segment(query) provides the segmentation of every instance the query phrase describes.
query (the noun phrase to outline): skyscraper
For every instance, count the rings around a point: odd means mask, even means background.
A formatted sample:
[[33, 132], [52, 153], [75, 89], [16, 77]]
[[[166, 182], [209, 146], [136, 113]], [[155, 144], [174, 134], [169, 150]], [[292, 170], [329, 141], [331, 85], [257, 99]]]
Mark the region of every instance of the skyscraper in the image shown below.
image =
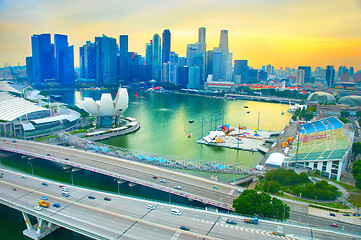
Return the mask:
[[353, 78], [354, 78], [354, 67], [350, 67], [349, 69], [350, 77]]
[[221, 30], [220, 41], [219, 48], [222, 54], [222, 72], [221, 79], [223, 79], [223, 81], [226, 81], [230, 80], [226, 77], [228, 77], [229, 65], [228, 61], [229, 59], [228, 39], [228, 30]]
[[304, 83], [311, 83], [311, 67], [307, 66], [300, 66], [298, 67], [299, 71], [301, 69], [305, 71], [304, 78]]
[[129, 81], [128, 76], [129, 70], [127, 64], [128, 43], [128, 35], [120, 35], [119, 38], [119, 77], [120, 81], [124, 81], [128, 82]]
[[214, 48], [213, 55], [213, 81], [224, 81], [224, 79], [222, 78], [223, 74], [222, 76], [223, 70], [222, 72], [223, 55], [220, 49], [218, 48]]
[[192, 67], [188, 67], [188, 83], [187, 88], [195, 89], [199, 89], [202, 88], [202, 87], [199, 80], [200, 78], [200, 67], [194, 66]]
[[157, 33], [153, 35], [152, 50], [152, 78], [157, 81], [159, 82], [160, 80], [161, 62], [161, 41], [160, 37]]
[[73, 46], [68, 47], [68, 39], [67, 35], [56, 34], [54, 35], [55, 51], [55, 59], [56, 79], [59, 84], [67, 86], [75, 84], [74, 83], [74, 53]]
[[335, 72], [334, 66], [328, 65], [326, 69], [326, 80], [328, 87], [332, 87], [334, 86]]
[[171, 34], [169, 30], [167, 29], [166, 28], [163, 32], [163, 37], [162, 54], [162, 63], [167, 63], [169, 62], [171, 47]]
[[237, 76], [241, 76], [241, 82], [235, 82], [238, 83], [248, 83], [248, 73], [249, 69], [248, 64], [248, 60], [234, 60], [234, 75]]
[[199, 49], [199, 53], [203, 54], [202, 55], [202, 65], [200, 66], [201, 68], [201, 84], [203, 85], [206, 81], [207, 76], [206, 71], [207, 66], [206, 55], [206, 28], [202, 27], [200, 28], [199, 29], [198, 39]]
[[170, 82], [176, 85], [178, 85], [178, 54], [177, 54], [174, 52], [170, 52], [169, 67], [169, 78], [168, 76], [169, 82]]
[[96, 53], [96, 84], [103, 86], [107, 86], [118, 85], [116, 77], [117, 67], [117, 59], [116, 54], [117, 50], [116, 39], [104, 35], [101, 37], [95, 37]]
[[29, 82], [32, 82], [33, 74], [33, 68], [32, 57], [26, 57], [26, 70], [27, 78]]
[[43, 83], [45, 79], [55, 79], [54, 70], [54, 46], [51, 42], [51, 38], [50, 34], [45, 34], [35, 35], [35, 34], [31, 37], [32, 51], [33, 73], [33, 84], [38, 87]]
[[96, 48], [95, 43], [91, 43], [90, 41], [87, 41], [86, 44], [79, 48], [80, 52], [80, 61], [79, 59], [80, 67], [80, 77], [82, 78], [95, 80], [96, 78]]
[[296, 73], [296, 85], [299, 86], [303, 86], [305, 81], [305, 73], [306, 71], [302, 69], [298, 69]]
[[153, 49], [152, 45], [152, 41], [151, 39], [150, 43], [146, 43], [146, 52], [145, 50], [146, 56], [146, 65], [152, 66], [152, 56], [153, 58], [152, 53]]
[[199, 31], [198, 42], [201, 43], [206, 43], [206, 28], [202, 27], [200, 29], [199, 27]]

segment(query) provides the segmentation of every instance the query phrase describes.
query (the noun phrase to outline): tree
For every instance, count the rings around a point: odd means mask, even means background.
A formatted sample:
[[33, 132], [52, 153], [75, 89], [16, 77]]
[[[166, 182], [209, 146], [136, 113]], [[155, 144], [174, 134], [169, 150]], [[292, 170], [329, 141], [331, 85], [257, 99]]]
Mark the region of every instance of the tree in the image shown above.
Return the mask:
[[[352, 173], [355, 179], [355, 184], [357, 188], [361, 189], [361, 160], [360, 160], [353, 162], [353, 168]], [[354, 144], [355, 146], [355, 143]]]
[[250, 215], [255, 215], [261, 217], [281, 219], [285, 219], [289, 218], [289, 207], [280, 200], [274, 197], [272, 198], [269, 194], [263, 193], [265, 192], [259, 193], [252, 189], [248, 189], [243, 191], [241, 195], [236, 199], [233, 200], [233, 206], [235, 209], [236, 213]]
[[350, 115], [351, 114], [347, 111], [341, 111], [340, 114], [341, 114], [341, 118], [348, 118]]
[[353, 145], [353, 149], [352, 149], [355, 154], [357, 155], [361, 153], [361, 142], [354, 142]]
[[359, 118], [361, 118], [361, 111], [357, 111], [356, 113], [356, 117]]

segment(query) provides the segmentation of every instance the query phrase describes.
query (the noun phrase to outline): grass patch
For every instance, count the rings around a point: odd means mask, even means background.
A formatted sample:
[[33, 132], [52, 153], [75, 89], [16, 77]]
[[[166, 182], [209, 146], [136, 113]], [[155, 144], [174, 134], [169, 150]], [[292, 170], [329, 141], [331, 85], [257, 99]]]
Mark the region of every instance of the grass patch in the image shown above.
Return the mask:
[[358, 208], [360, 208], [361, 206], [361, 195], [355, 194], [350, 194], [350, 196], [347, 200], [353, 205]]
[[310, 200], [302, 199], [301, 199], [294, 197], [286, 195], [283, 195], [279, 193], [275, 195], [288, 199], [295, 200], [305, 202], [311, 204], [324, 206], [332, 208], [341, 209], [351, 209], [348, 206], [342, 207], [342, 203], [338, 202], [336, 204], [334, 203], [326, 203], [314, 202]]

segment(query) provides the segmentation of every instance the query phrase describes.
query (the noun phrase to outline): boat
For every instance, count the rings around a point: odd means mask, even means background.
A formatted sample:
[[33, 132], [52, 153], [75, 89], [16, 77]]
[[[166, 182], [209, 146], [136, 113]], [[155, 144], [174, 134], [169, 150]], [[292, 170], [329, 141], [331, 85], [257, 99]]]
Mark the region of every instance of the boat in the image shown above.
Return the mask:
[[281, 114], [284, 115], [284, 114], [283, 110]]
[[249, 107], [245, 105], [244, 108], [248, 108]]
[[193, 123], [195, 121], [193, 120], [189, 120], [189, 123]]
[[187, 136], [189, 139], [192, 135], [193, 134], [188, 134]]
[[250, 111], [247, 111], [247, 113], [250, 113]]

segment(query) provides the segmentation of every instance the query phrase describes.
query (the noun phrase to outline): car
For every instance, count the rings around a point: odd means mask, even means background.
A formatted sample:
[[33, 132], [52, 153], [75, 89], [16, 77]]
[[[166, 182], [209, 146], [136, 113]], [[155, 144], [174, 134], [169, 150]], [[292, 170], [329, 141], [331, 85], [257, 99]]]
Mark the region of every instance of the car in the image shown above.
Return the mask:
[[107, 201], [111, 201], [111, 198], [107, 197], [104, 197], [104, 200]]
[[339, 226], [335, 223], [330, 223], [330, 226], [334, 227], [338, 227]]
[[151, 177], [154, 179], [155, 179], [159, 178], [156, 176]]
[[59, 185], [59, 188], [64, 188], [66, 186], [64, 185]]
[[62, 190], [62, 192], [69, 192], [69, 189], [68, 188], [64, 186]]
[[178, 185], [177, 185], [173, 188], [180, 190], [182, 189], [182, 187]]
[[66, 192], [62, 191], [62, 196], [69, 197], [70, 196], [69, 192]]
[[179, 227], [181, 228], [180, 229], [184, 230], [189, 231], [189, 227], [183, 225]]
[[35, 208], [34, 206], [34, 210], [39, 211], [41, 211], [42, 208], [40, 206], [36, 206]]
[[151, 210], [154, 210], [155, 208], [156, 207], [152, 205], [148, 205], [147, 208]]
[[354, 213], [351, 215], [356, 216], [360, 216], [360, 214], [358, 213]]
[[226, 222], [227, 224], [231, 224], [236, 225], [237, 223], [238, 222], [232, 219], [227, 219]]
[[91, 199], [95, 199], [95, 197], [91, 195], [89, 195], [88, 198]]
[[238, 189], [238, 191], [237, 189], [238, 193], [242, 193], [243, 191], [243, 189]]
[[51, 154], [46, 154], [47, 156], [51, 156]]
[[16, 143], [16, 140], [13, 140], [13, 143]]
[[213, 188], [218, 189], [219, 187], [217, 185], [213, 185]]
[[27, 179], [27, 176], [22, 176], [23, 179]]
[[65, 160], [69, 160], [69, 158], [65, 158]]
[[42, 200], [46, 200], [49, 199], [45, 196], [42, 196], [41, 199]]
[[166, 180], [162, 179], [160, 179], [160, 182], [165, 183], [166, 183]]
[[331, 216], [335, 217], [336, 215], [334, 213], [330, 213], [330, 217]]
[[171, 209], [171, 214], [176, 215], [181, 215], [182, 214], [180, 210], [175, 209]]
[[41, 184], [44, 186], [48, 186], [48, 184], [44, 182]]
[[349, 216], [351, 215], [347, 213], [343, 213], [343, 216]]
[[60, 204], [58, 203], [54, 203], [53, 206], [57, 208], [61, 207], [60, 206]]

